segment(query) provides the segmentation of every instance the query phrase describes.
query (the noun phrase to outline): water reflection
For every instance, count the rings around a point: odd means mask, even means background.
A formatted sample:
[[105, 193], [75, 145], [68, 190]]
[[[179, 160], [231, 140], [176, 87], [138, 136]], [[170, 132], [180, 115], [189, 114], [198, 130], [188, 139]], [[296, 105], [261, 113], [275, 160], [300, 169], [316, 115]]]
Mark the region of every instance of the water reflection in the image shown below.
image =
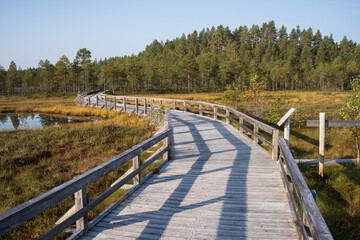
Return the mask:
[[34, 129], [41, 128], [52, 125], [68, 124], [87, 121], [92, 119], [84, 119], [69, 117], [61, 117], [52, 115], [36, 114], [20, 114], [12, 113], [10, 114], [0, 114], [0, 131], [6, 130], [9, 131], [21, 129]]

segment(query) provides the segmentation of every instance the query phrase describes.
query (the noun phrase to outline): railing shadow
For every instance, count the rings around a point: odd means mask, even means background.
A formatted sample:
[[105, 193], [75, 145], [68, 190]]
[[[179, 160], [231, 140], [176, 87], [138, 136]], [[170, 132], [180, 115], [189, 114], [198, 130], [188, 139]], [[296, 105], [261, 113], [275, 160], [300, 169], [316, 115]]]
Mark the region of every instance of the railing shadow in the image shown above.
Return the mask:
[[[240, 214], [239, 221], [246, 222], [247, 203], [246, 196], [246, 176], [251, 152], [251, 148], [225, 127], [223, 123], [193, 115], [187, 115], [187, 120], [183, 119], [175, 113], [172, 116], [172, 124], [174, 128], [173, 137], [175, 143], [172, 149], [172, 157], [174, 160], [166, 165], [163, 171], [166, 172], [168, 167], [174, 162], [188, 161], [190, 166], [187, 172], [183, 174], [176, 174], [172, 176], [166, 176], [158, 175], [148, 180], [148, 185], [170, 182], [176, 180], [180, 182], [163, 203], [161, 207], [155, 210], [150, 208], [138, 213], [123, 214], [119, 216], [112, 215], [111, 222], [107, 222], [107, 228], [113, 228], [147, 222], [137, 239], [159, 239], [163, 237], [164, 233], [175, 214], [197, 208], [204, 208], [219, 212], [219, 216], [216, 217], [217, 224], [213, 225], [212, 232], [218, 238], [227, 235], [228, 230], [246, 237], [246, 229], [239, 229], [239, 227], [233, 224], [228, 223], [234, 220], [234, 215]], [[225, 184], [221, 187], [214, 182], [214, 186], [208, 188], [209, 194], [208, 198], [198, 198], [205, 200], [194, 203], [183, 203], [193, 187], [197, 184], [196, 181], [202, 176], [212, 177], [214, 173], [217, 177], [221, 176]], [[183, 143], [190, 141], [180, 138], [185, 134], [190, 135], [196, 148], [191, 150], [189, 154], [184, 153]], [[226, 150], [222, 149], [221, 142], [231, 146], [231, 150]], [[206, 219], [196, 219], [199, 224], [208, 224]], [[136, 199], [141, 193], [139, 190], [131, 199]], [[126, 206], [117, 209], [115, 214], [119, 214]], [[195, 225], [193, 229], [189, 229], [189, 234], [198, 230]], [[178, 145], [179, 139], [183, 140]], [[129, 206], [133, 200], [129, 200]], [[184, 132], [184, 128], [189, 129]], [[161, 218], [156, 216], [161, 214]], [[199, 217], [194, 215], [194, 218]]]

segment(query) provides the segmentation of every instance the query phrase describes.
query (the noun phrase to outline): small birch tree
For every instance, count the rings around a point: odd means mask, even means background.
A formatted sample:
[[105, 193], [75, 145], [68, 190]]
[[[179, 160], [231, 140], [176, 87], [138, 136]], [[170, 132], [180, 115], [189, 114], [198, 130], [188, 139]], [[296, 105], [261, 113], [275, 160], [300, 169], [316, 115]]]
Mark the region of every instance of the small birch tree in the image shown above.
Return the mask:
[[[353, 94], [348, 96], [347, 97], [343, 106], [340, 111], [341, 116], [346, 120], [355, 120], [360, 121], [360, 76], [356, 77], [358, 78], [355, 78], [350, 81], [352, 88]], [[357, 162], [359, 165], [360, 159], [360, 128], [358, 127], [349, 127], [351, 134], [355, 137], [357, 154]]]

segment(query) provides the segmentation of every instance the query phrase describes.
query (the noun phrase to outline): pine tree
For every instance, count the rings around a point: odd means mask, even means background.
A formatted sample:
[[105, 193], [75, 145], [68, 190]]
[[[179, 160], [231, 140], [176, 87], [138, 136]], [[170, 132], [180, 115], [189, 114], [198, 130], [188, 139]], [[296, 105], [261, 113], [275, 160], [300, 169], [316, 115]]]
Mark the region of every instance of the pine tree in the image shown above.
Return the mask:
[[92, 71], [91, 56], [91, 52], [85, 48], [81, 48], [83, 49], [79, 49], [76, 56], [76, 61], [79, 63], [81, 71], [80, 72], [80, 76], [82, 80], [83, 84], [83, 88], [81, 88], [85, 91], [90, 90], [90, 79]]
[[0, 65], [0, 94], [4, 94], [6, 91], [6, 72], [4, 68]]
[[56, 64], [55, 75], [56, 79], [60, 82], [57, 84], [62, 86], [62, 91], [66, 93], [67, 93], [68, 87], [68, 76], [70, 67], [70, 63], [68, 59], [65, 55], [63, 55]]
[[185, 56], [184, 56], [180, 63], [179, 68], [179, 72], [181, 76], [187, 83], [187, 92], [189, 93], [192, 91], [190, 90], [196, 91], [195, 78], [196, 80], [198, 66], [195, 59], [194, 55], [191, 53], [189, 53]]
[[11, 61], [7, 74], [6, 83], [6, 87], [9, 93], [12, 94], [14, 93], [16, 81], [17, 81], [17, 67], [14, 61]]

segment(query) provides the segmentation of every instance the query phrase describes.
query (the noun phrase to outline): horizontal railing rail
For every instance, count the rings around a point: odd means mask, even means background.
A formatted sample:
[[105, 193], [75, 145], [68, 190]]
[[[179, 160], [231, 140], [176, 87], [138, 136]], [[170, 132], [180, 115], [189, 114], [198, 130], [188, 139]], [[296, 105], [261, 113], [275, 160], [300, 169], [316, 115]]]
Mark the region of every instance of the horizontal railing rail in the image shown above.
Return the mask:
[[[170, 146], [171, 127], [169, 115], [169, 111], [165, 110], [164, 118], [160, 127], [163, 131], [124, 152], [109, 160], [61, 185], [10, 210], [0, 215], [0, 235], [4, 234], [55, 205], [70, 196], [75, 195], [75, 208], [73, 212], [52, 229], [40, 237], [40, 239], [51, 239], [76, 222], [77, 230], [82, 232], [88, 228], [87, 213], [102, 202], [113, 193], [132, 179], [135, 186], [140, 183], [140, 174], [144, 169], [161, 157], [164, 163], [168, 159]], [[106, 190], [91, 201], [87, 203], [87, 198], [86, 187], [111, 172], [122, 166], [130, 160], [133, 162], [132, 170], [130, 170], [116, 181]], [[154, 153], [141, 164], [140, 155], [148, 149], [162, 142], [162, 147]]]
[[[161, 106], [171, 109], [190, 111], [198, 114], [202, 116], [206, 115], [211, 117], [212, 116], [214, 120], [225, 119], [226, 123], [235, 125], [241, 130], [239, 131], [249, 134], [252, 138], [254, 144], [261, 144], [269, 146], [272, 151], [272, 158], [276, 160], [278, 159], [278, 142], [279, 130], [255, 119], [230, 107], [218, 104], [215, 104], [198, 101], [174, 99], [168, 98], [155, 98], [143, 97], [110, 95], [101, 93], [94, 96], [89, 97], [84, 100], [84, 104], [94, 107], [109, 108], [111, 109], [116, 108], [126, 111], [130, 108], [137, 114], [148, 114], [149, 109], [158, 108]], [[267, 140], [260, 131], [261, 130], [271, 135]]]
[[[333, 238], [317, 205], [315, 200], [300, 171], [284, 138], [279, 136], [280, 159], [279, 160], [282, 177], [288, 196], [292, 210], [295, 213], [296, 221], [303, 239], [319, 239], [323, 240], [328, 239], [333, 239]], [[300, 210], [295, 199], [297, 198], [304, 216], [300, 216]]]
[[[202, 116], [207, 115], [216, 120], [220, 118], [225, 119], [226, 123], [231, 123], [235, 125], [243, 132], [251, 135], [254, 144], [262, 143], [270, 147], [272, 151], [272, 158], [278, 161], [279, 155], [279, 149], [281, 152], [280, 169], [283, 174], [283, 179], [292, 208], [295, 214], [301, 235], [306, 239], [310, 237], [317, 239], [332, 239], [332, 236], [314, 200], [310, 191], [297, 166], [283, 137], [279, 137], [279, 130], [257, 120], [230, 107], [222, 105], [190, 100], [186, 100], [163, 98], [133, 97], [129, 96], [117, 96], [104, 94], [100, 94], [96, 97], [96, 102], [103, 101], [103, 106], [109, 105], [117, 103], [124, 108], [132, 108], [136, 109], [136, 114], [141, 107], [146, 114], [147, 107], [164, 106], [168, 108], [192, 112]], [[300, 212], [297, 206], [293, 190], [294, 187], [296, 195], [300, 200], [300, 203], [304, 212], [303, 218], [300, 217]], [[265, 139], [259, 131], [260, 129], [265, 132], [272, 135], [272, 140]], [[91, 101], [89, 97], [88, 101], [89, 105]], [[279, 147], [279, 141], [283, 144]], [[224, 112], [220, 114], [219, 110]]]

